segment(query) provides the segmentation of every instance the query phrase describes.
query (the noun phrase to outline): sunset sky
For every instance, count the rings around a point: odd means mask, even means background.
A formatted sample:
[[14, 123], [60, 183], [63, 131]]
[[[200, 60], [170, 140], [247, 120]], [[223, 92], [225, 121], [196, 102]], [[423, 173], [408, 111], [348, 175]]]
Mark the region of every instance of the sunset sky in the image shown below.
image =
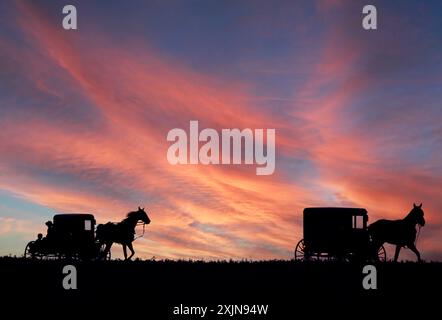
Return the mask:
[[[379, 218], [400, 219], [410, 211], [414, 202], [423, 204], [427, 224], [422, 230], [417, 246], [426, 260], [442, 260], [442, 1], [344, 1], [338, 0], [298, 1], [148, 1], [6, 1], [0, 1], [0, 255], [21, 255], [27, 242], [46, 230], [44, 223], [56, 213], [93, 213], [99, 223], [121, 220], [127, 212], [144, 205], [153, 223], [146, 227], [146, 235], [134, 243], [138, 258], [209, 259], [290, 259], [297, 242], [302, 238], [302, 209], [311, 206], [350, 206], [367, 208], [371, 223]], [[188, 129], [190, 120], [198, 120], [201, 128], [276, 128], [276, 168], [273, 175], [257, 176], [253, 165], [170, 165], [167, 160], [167, 132], [174, 128]], [[378, 8], [378, 31], [367, 31], [362, 28], [362, 7], [370, 2]], [[62, 29], [62, 7], [73, 3], [78, 9], [78, 31]], [[121, 247], [114, 246], [114, 256], [121, 256]], [[404, 254], [403, 259], [414, 259], [414, 255]]]

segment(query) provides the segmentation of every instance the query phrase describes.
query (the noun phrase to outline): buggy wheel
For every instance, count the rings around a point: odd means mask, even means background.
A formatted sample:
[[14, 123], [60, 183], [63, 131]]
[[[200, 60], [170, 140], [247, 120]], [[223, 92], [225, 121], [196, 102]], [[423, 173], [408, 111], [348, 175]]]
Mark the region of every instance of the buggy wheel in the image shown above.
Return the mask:
[[104, 260], [109, 261], [111, 260], [111, 250], [109, 250], [109, 251], [105, 257]]
[[386, 262], [387, 260], [386, 255], [386, 251], [383, 245], [378, 249], [377, 253], [377, 257], [378, 261], [382, 262]]
[[[35, 249], [35, 241], [31, 241], [26, 245], [23, 257], [27, 259], [41, 259], [45, 256], [42, 253]], [[34, 246], [34, 249], [31, 248]]]
[[294, 254], [295, 261], [303, 261], [308, 260], [308, 256], [306, 253], [305, 248], [304, 239], [301, 239], [296, 246]]
[[98, 257], [97, 255], [98, 260], [109, 261], [111, 260], [111, 250], [108, 251], [106, 255], [104, 255], [106, 246], [106, 244], [102, 244], [99, 248], [98, 253]]
[[28, 243], [25, 248], [24, 254], [24, 258], [28, 259], [31, 258], [35, 258], [35, 254], [30, 252], [30, 248], [34, 243], [34, 241], [32, 241]]

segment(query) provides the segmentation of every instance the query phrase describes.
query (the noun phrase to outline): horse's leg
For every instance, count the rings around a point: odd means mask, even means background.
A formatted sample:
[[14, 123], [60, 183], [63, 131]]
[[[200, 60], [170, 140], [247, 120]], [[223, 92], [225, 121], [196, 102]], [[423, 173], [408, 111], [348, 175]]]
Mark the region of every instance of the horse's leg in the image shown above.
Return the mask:
[[401, 248], [401, 246], [399, 245], [397, 245], [395, 251], [394, 262], [397, 262]]
[[417, 257], [419, 263], [421, 260], [420, 254], [419, 252], [414, 244], [411, 244], [406, 246], [415, 253]]
[[128, 258], [129, 261], [133, 256], [135, 253], [134, 248], [133, 250], [133, 246], [131, 242], [130, 241], [127, 245], [131, 252], [131, 254]]
[[110, 251], [113, 244], [113, 242], [108, 242], [110, 243], [106, 244], [105, 255], [104, 254], [104, 259], [106, 259]]
[[113, 243], [111, 242], [106, 242], [105, 244], [105, 248], [103, 252], [102, 253], [101, 259], [106, 259], [106, 257], [109, 252], [111, 248]]
[[381, 248], [382, 243], [376, 242], [378, 241], [373, 241], [371, 247], [371, 253], [370, 251], [371, 256], [369, 258], [374, 260], [372, 261], [379, 261], [378, 253], [380, 246]]
[[122, 244], [123, 248], [123, 251], [125, 260], [127, 260], [127, 253], [126, 244]]

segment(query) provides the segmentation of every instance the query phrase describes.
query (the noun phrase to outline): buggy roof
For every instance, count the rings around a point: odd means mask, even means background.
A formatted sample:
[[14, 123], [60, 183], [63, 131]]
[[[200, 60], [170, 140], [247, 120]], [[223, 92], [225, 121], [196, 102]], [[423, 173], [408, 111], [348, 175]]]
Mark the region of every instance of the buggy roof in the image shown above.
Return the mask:
[[81, 217], [88, 218], [95, 217], [91, 214], [83, 213], [59, 213], [54, 215], [54, 219], [56, 217], [76, 217], [80, 218]]
[[305, 208], [304, 210], [304, 214], [311, 215], [340, 215], [361, 216], [366, 216], [367, 214], [367, 210], [363, 208], [359, 208], [337, 207], [312, 207], [310, 208]]
[[[76, 233], [81, 232], [93, 232], [94, 227], [96, 222], [92, 214], [56, 214], [53, 218], [53, 222], [55, 227], [58, 232], [72, 232]], [[89, 228], [85, 229], [87, 221], [89, 221]]]
[[70, 221], [89, 220], [95, 220], [94, 216], [92, 214], [76, 213], [71, 213], [67, 214], [58, 214], [54, 215], [53, 219], [55, 224], [55, 221]]

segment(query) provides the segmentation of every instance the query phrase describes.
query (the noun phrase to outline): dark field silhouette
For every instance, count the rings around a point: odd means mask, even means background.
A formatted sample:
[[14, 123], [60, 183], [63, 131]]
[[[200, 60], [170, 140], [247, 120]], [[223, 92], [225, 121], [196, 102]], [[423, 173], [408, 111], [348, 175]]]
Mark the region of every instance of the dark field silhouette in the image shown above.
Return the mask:
[[[57, 260], [51, 261], [38, 261], [18, 258], [0, 257], [0, 280], [3, 299], [24, 302], [29, 306], [33, 304], [38, 306], [50, 304], [54, 307], [71, 308], [74, 313], [83, 308], [90, 308], [99, 314], [105, 312], [131, 310], [131, 314], [156, 315], [154, 319], [197, 319], [172, 316], [173, 307], [180, 304], [205, 305], [215, 308], [219, 304], [269, 304], [267, 319], [283, 319], [290, 315], [299, 315], [300, 309], [313, 310], [315, 314], [354, 315], [353, 309], [358, 309], [366, 315], [370, 313], [377, 314], [381, 308], [384, 315], [389, 311], [397, 314], [409, 309], [421, 312], [428, 311], [438, 306], [431, 301], [437, 301], [442, 283], [442, 263], [376, 263], [378, 290], [364, 290], [362, 286], [363, 275], [362, 271], [363, 265], [343, 263], [323, 262], [270, 261], [254, 262], [225, 262], [147, 261], [136, 260], [131, 262], [118, 261], [70, 262]], [[62, 269], [67, 263], [77, 267], [78, 290], [64, 290], [62, 286]], [[214, 314], [208, 314], [204, 319], [220, 319]]]

